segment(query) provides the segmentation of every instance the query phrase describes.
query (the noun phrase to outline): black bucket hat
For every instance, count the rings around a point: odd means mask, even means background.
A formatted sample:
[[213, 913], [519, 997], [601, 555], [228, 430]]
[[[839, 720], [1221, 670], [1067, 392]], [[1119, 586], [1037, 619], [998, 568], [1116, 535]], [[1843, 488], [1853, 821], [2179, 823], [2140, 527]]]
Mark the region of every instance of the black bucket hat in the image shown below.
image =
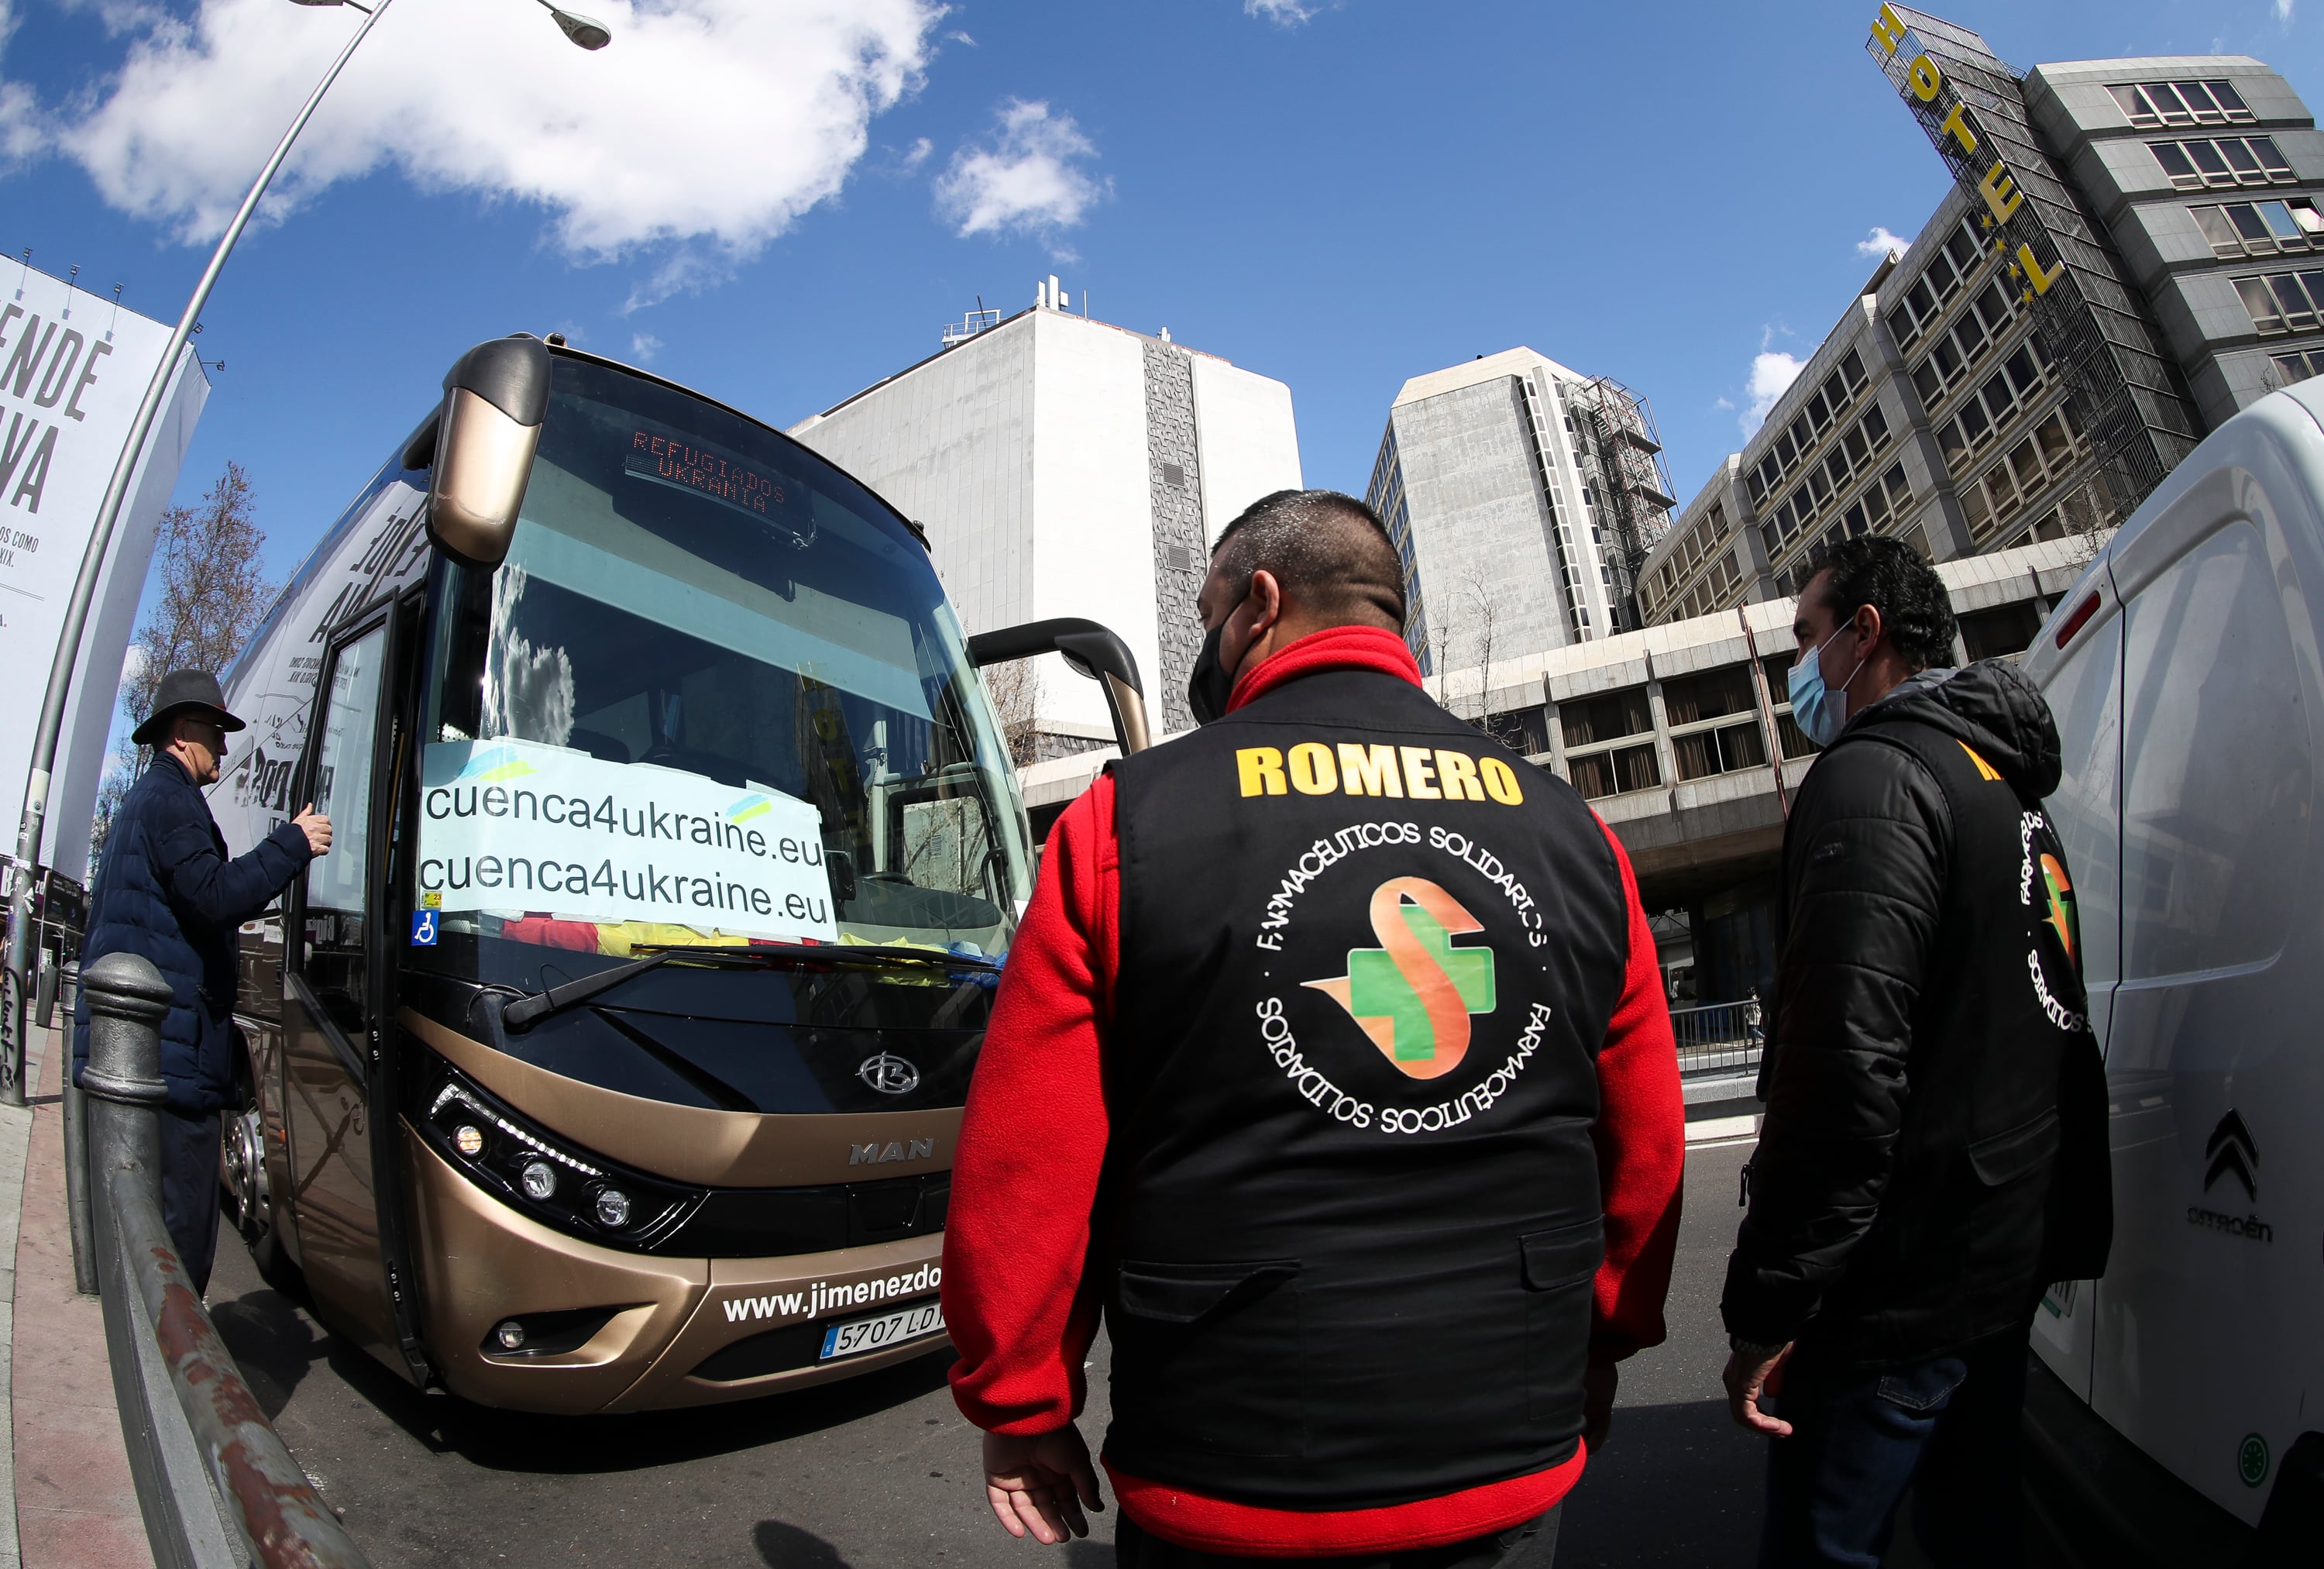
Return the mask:
[[157, 689], [152, 715], [134, 731], [131, 741], [141, 746], [156, 745], [164, 736], [171, 720], [181, 712], [198, 712], [228, 733], [245, 729], [245, 723], [225, 709], [221, 690], [214, 675], [198, 669], [182, 669], [165, 674]]

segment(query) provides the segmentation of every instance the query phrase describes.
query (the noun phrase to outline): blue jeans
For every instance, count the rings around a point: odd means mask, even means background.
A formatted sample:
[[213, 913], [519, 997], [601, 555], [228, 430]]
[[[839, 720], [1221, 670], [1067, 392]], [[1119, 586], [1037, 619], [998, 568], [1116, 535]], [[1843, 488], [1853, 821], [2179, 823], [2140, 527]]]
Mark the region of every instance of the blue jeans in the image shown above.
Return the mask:
[[1774, 1413], [1794, 1426], [1792, 1435], [1771, 1440], [1761, 1555], [1762, 1569], [1837, 1565], [1877, 1569], [1888, 1550], [1901, 1501], [1913, 1490], [1914, 1535], [1938, 1568], [2015, 1569], [2023, 1552], [2018, 1433], [2025, 1387], [2028, 1328], [2021, 1327], [1950, 1354], [1896, 1370], [1831, 1370], [1798, 1354], [1785, 1370]]

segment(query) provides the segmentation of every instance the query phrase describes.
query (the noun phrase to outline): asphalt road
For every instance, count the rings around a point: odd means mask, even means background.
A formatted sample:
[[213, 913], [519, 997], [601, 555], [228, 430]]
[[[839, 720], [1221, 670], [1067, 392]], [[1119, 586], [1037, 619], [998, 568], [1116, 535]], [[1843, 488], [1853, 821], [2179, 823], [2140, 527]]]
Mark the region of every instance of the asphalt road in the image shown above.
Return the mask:
[[[946, 1353], [846, 1383], [741, 1405], [618, 1418], [542, 1418], [483, 1410], [439, 1394], [420, 1395], [320, 1327], [300, 1304], [263, 1283], [230, 1228], [226, 1228], [209, 1300], [223, 1334], [290, 1446], [379, 1569], [405, 1565], [769, 1565], [779, 1569], [889, 1569], [892, 1566], [1055, 1564], [1083, 1569], [1111, 1564], [1111, 1513], [1094, 1518], [1093, 1537], [1057, 1553], [1004, 1537], [983, 1504], [974, 1435], [945, 1392]], [[1561, 1569], [1647, 1564], [1748, 1565], [1756, 1557], [1761, 1448], [1728, 1422], [1719, 1380], [1726, 1349], [1716, 1310], [1746, 1145], [1696, 1147], [1688, 1161], [1686, 1209], [1669, 1306], [1670, 1343], [1628, 1362], [1612, 1437], [1569, 1501], [1558, 1555]], [[1104, 1426], [1103, 1345], [1098, 1348], [1086, 1433]]]

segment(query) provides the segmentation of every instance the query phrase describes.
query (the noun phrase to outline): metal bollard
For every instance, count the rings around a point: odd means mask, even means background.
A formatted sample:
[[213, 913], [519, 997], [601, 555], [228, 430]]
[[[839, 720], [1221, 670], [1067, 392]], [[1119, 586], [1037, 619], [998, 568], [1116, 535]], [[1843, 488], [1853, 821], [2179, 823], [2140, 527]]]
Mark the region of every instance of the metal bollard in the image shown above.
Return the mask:
[[[159, 1195], [159, 1130], [154, 1112], [166, 1100], [166, 1085], [160, 1076], [160, 1027], [171, 1003], [172, 990], [150, 960], [118, 952], [97, 960], [83, 975], [89, 1011], [89, 1055], [82, 1077], [82, 1091], [96, 1103], [87, 1108], [88, 1169], [94, 1187], [102, 1188], [115, 1170], [133, 1169], [147, 1174]], [[94, 1204], [100, 1214], [111, 1206]]]
[[[220, 1504], [247, 1551], [233, 1556], [271, 1569], [366, 1569], [366, 1563], [271, 1426], [220, 1337], [166, 1230], [161, 1204], [158, 1115], [167, 1093], [160, 1074], [159, 1027], [169, 1008], [171, 990], [148, 960], [117, 953], [92, 964], [85, 976], [90, 1018], [90, 1054], [81, 1081], [90, 1102], [88, 1145], [97, 1260], [106, 1297], [108, 1346], [148, 1537], [157, 1565], [222, 1569], [226, 1557], [200, 1545], [206, 1516]], [[157, 1352], [147, 1377], [124, 1351]]]
[[88, 1296], [98, 1296], [100, 1289], [96, 1253], [88, 1156], [88, 1101], [72, 1073], [76, 1013], [80, 985], [78, 960], [69, 960], [59, 969], [59, 998], [64, 1009], [64, 1025], [55, 1050], [56, 1071], [61, 1075], [61, 1106], [69, 1223], [77, 1292]]

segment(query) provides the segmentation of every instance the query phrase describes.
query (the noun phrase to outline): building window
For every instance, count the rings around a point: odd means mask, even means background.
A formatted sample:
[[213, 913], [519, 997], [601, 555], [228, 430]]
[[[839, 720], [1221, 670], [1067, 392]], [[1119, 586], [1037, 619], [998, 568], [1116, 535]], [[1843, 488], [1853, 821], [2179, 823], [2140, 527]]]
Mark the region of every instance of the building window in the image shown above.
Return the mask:
[[1824, 462], [1810, 471], [1803, 485], [1770, 509], [1767, 520], [1761, 526], [1762, 538], [1771, 559], [1794, 537], [1812, 530], [1821, 507], [1856, 475], [1870, 466], [1884, 451], [1890, 438], [1886, 417], [1877, 402], [1826, 456]]
[[1163, 466], [1163, 478], [1166, 485], [1183, 489], [1186, 483], [1185, 471], [1183, 466], [1177, 463], [1167, 462]]
[[1973, 538], [1982, 540], [1995, 534], [2048, 486], [2063, 478], [2085, 452], [2080, 424], [2068, 405], [2062, 407], [1977, 478], [1963, 485], [1960, 493]]
[[1551, 751], [1550, 733], [1545, 705], [1534, 706], [1494, 714], [1486, 726], [1489, 734], [1526, 757], [1535, 757]]
[[1954, 467], [2006, 427], [2045, 381], [2037, 355], [2038, 341], [2029, 340], [2007, 358], [1940, 429], [1938, 434], [1948, 467]]
[[2012, 308], [1997, 285], [1989, 283], [1960, 315], [1950, 331], [1937, 339], [1927, 357], [1913, 369], [1910, 375], [1925, 408], [1932, 411], [1944, 397], [1947, 389], [1966, 376], [1987, 351], [2000, 340], [2012, 318]]
[[1958, 623], [1964, 649], [1969, 661], [2015, 656], [2030, 647], [2040, 630], [2043, 618], [2035, 602], [2027, 599], [1991, 609], [1960, 615]]
[[2286, 158], [2271, 137], [2256, 136], [2151, 143], [2147, 144], [2173, 186], [2181, 189], [2292, 182], [2295, 178]]
[[2324, 350], [2301, 352], [2280, 353], [2271, 356], [2283, 385], [2288, 386], [2324, 374]]
[[2324, 306], [2324, 271], [2243, 278], [2233, 281], [2256, 331], [2264, 336], [2310, 329], [2318, 325], [2319, 306]]
[[2234, 87], [2226, 80], [2117, 84], [2108, 88], [2134, 127], [2147, 128], [2161, 125], [2212, 125], [2251, 122], [2255, 117]]
[[1798, 657], [1796, 651], [1791, 655], [1765, 656], [1762, 665], [1771, 700], [1776, 713], [1778, 734], [1786, 761], [1811, 754], [1815, 749], [1794, 718], [1789, 698], [1789, 670]]
[[1659, 765], [1655, 747], [1650, 743], [1605, 751], [1584, 756], [1568, 758], [1567, 776], [1577, 791], [1586, 798], [1593, 799], [1629, 791], [1655, 788], [1660, 785]]
[[1950, 300], [1968, 281], [1979, 264], [1980, 248], [1974, 231], [1965, 220], [1940, 248], [1936, 249], [1923, 273], [1904, 289], [1901, 298], [1887, 318], [1891, 334], [1901, 347], [1908, 345], [1939, 318]]
[[1645, 687], [1628, 688], [1595, 697], [1568, 701], [1559, 705], [1559, 719], [1564, 744], [1569, 750], [1649, 732], [1654, 725]]
[[2324, 249], [2324, 217], [2306, 198], [2292, 200], [2190, 207], [2189, 210], [2218, 257], [2261, 256]]
[[1737, 666], [1664, 682], [1664, 695], [1678, 780], [1684, 781], [1764, 764], [1766, 761], [1765, 739], [1748, 666]]
[[[1877, 484], [1870, 485], [1824, 535], [1821, 544], [1836, 543], [1840, 539], [1858, 534], [1887, 531], [1887, 524], [1903, 517], [1912, 496], [1901, 461], [1891, 465]], [[1768, 536], [1770, 558], [1774, 558], [1784, 540], [1795, 540], [1807, 535], [1816, 520], [1805, 511], [1794, 510], [1787, 531], [1781, 538]], [[1803, 548], [1794, 542], [1791, 548], [1796, 557]], [[1782, 591], [1788, 595], [1795, 590], [1786, 586]]]
[[1852, 348], [1840, 365], [1807, 399], [1791, 423], [1779, 429], [1765, 457], [1744, 474], [1754, 504], [1762, 501], [1814, 448], [1816, 443], [1864, 392], [1864, 358]]

